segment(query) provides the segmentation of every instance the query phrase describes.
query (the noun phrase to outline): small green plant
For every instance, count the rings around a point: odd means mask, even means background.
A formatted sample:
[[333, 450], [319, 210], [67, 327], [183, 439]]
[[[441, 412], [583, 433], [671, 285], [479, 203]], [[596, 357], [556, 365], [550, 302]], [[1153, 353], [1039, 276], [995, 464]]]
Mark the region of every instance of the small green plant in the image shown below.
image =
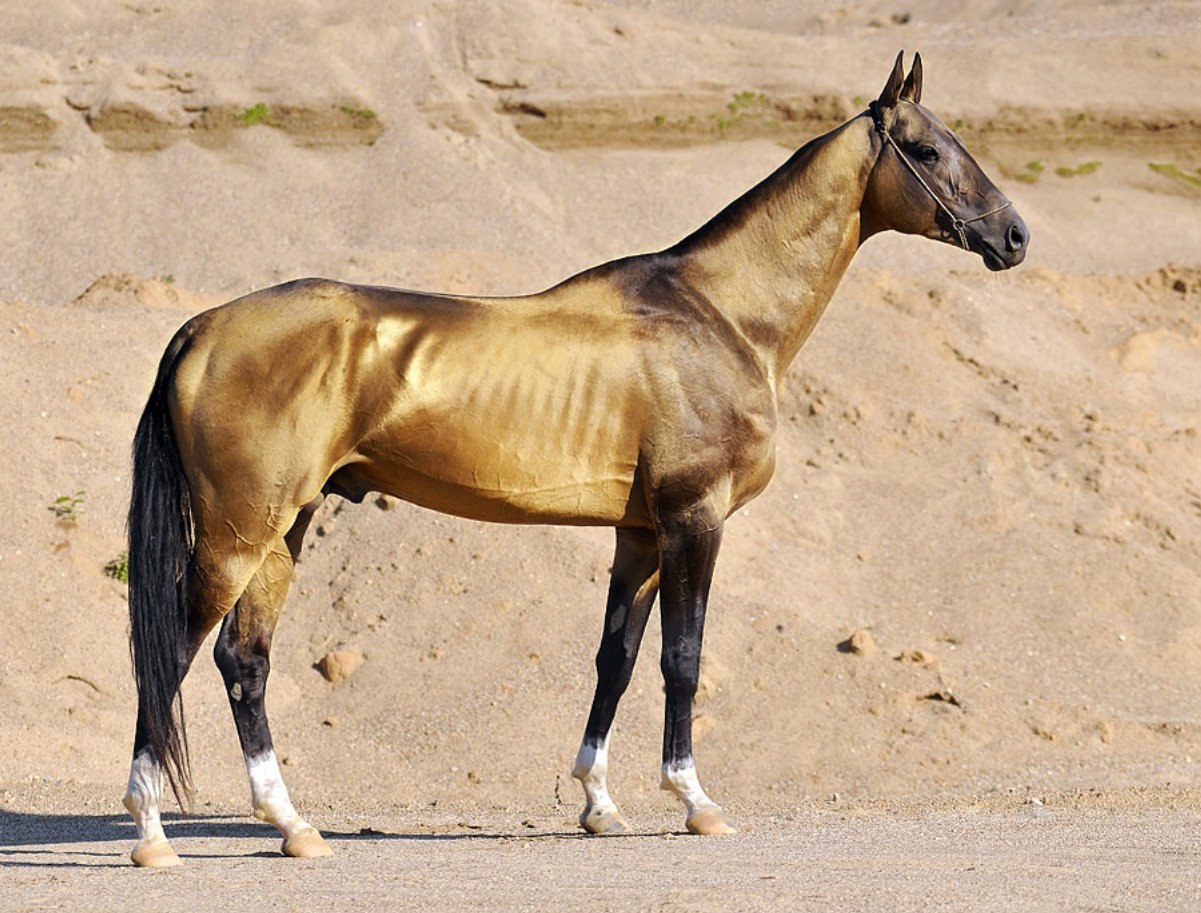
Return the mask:
[[751, 91], [744, 91], [735, 95], [727, 106], [731, 113], [737, 114], [746, 111], [760, 108], [767, 105], [769, 100], [765, 94]]
[[129, 576], [129, 557], [127, 552], [122, 552], [118, 557], [112, 560], [105, 565], [104, 570], [107, 575], [120, 582], [128, 584]]
[[167, 285], [171, 285], [175, 283], [175, 278], [172, 274], [168, 274], [160, 277], [160, 281]]
[[1090, 174], [1096, 171], [1101, 167], [1102, 163], [1094, 160], [1086, 162], [1074, 167], [1068, 166], [1061, 166], [1057, 168], [1055, 173], [1061, 177], [1068, 178]]
[[259, 102], [253, 106], [244, 110], [238, 115], [240, 120], [248, 126], [266, 122], [269, 115], [269, 108], [265, 102]]
[[852, 98], [852, 105], [857, 108], [866, 108], [869, 104], [867, 99], [860, 95], [857, 95]]
[[662, 114], [658, 114], [654, 116], [653, 122], [656, 128], [661, 128], [665, 126], [667, 122], [667, 116]]
[[1201, 188], [1201, 171], [1190, 173], [1185, 171], [1175, 164], [1167, 163], [1149, 163], [1148, 166], [1152, 171], [1183, 182], [1197, 188]]
[[[724, 133], [748, 117], [758, 118], [765, 112], [770, 110], [771, 105], [769, 97], [765, 93], [750, 91], [743, 91], [734, 95], [726, 107], [730, 113], [730, 117], [715, 116], [715, 122], [720, 132]], [[770, 128], [778, 125], [778, 121], [765, 122]]]
[[368, 120], [373, 120], [377, 118], [377, 114], [372, 110], [367, 108], [359, 109], [349, 106], [341, 106], [340, 110], [344, 113], [353, 117]]
[[56, 498], [49, 508], [60, 523], [72, 525], [77, 522], [82, 506], [86, 499], [85, 493], [81, 491], [71, 495], [63, 495]]
[[1037, 160], [1033, 160], [1025, 164], [1025, 171], [1014, 176], [1015, 180], [1025, 183], [1032, 184], [1037, 183], [1046, 166], [1044, 162]]

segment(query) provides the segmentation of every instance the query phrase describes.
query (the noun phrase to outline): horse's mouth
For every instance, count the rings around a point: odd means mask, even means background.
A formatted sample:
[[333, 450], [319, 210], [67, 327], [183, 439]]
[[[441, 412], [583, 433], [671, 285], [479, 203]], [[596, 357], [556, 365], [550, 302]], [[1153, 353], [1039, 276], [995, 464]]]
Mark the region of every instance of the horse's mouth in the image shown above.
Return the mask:
[[1024, 244], [1013, 249], [1006, 247], [1000, 250], [988, 241], [981, 237], [977, 237], [979, 244], [979, 251], [986, 266], [990, 271], [1003, 271], [1017, 266], [1025, 260], [1026, 248]]
[[982, 243], [981, 248], [981, 253], [984, 264], [991, 271], [1002, 271], [1018, 265], [1024, 258], [1024, 250], [1020, 250], [1006, 256], [998, 253], [987, 243]]

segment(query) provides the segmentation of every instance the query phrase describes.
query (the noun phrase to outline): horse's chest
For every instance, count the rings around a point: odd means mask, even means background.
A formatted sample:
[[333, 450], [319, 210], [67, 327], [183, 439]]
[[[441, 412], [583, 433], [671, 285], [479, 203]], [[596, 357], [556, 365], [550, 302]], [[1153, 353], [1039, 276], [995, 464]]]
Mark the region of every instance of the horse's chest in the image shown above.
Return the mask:
[[776, 463], [774, 436], [774, 427], [763, 429], [763, 433], [756, 436], [746, 444], [731, 462], [731, 512], [737, 509], [759, 495], [766, 487], [773, 476]]

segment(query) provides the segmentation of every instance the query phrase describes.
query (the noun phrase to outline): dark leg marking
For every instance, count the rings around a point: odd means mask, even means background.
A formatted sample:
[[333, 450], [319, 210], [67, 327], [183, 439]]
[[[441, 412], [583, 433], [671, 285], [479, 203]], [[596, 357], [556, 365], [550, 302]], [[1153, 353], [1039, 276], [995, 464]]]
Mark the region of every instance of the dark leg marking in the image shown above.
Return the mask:
[[586, 795], [586, 806], [580, 818], [581, 826], [593, 833], [621, 833], [629, 828], [607, 791], [607, 760], [609, 735], [618, 704], [629, 683], [650, 612], [658, 590], [659, 553], [656, 538], [648, 530], [618, 529], [606, 610], [605, 626], [596, 659], [597, 684], [587, 725], [572, 774], [583, 785]]
[[663, 523], [659, 532], [662, 567], [661, 616], [663, 636], [661, 666], [665, 687], [665, 719], [663, 749], [663, 787], [673, 792], [685, 803], [687, 810], [686, 827], [693, 833], [715, 834], [732, 832], [719, 806], [706, 795], [696, 774], [692, 743], [692, 707], [699, 680], [704, 626], [708, 597], [722, 532], [720, 523], [705, 524], [695, 516], [685, 522], [671, 521]]

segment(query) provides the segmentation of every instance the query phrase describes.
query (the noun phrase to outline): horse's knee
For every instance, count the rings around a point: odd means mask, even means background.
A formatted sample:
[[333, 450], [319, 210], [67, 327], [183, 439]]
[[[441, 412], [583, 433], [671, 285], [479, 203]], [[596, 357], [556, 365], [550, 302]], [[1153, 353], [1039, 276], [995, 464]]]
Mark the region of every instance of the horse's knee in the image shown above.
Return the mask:
[[667, 692], [675, 696], [691, 698], [698, 690], [700, 674], [700, 653], [696, 646], [688, 643], [664, 647], [662, 654], [660, 666]]
[[611, 683], [615, 686], [623, 688], [628, 684], [637, 655], [637, 648], [633, 648], [624, 641], [615, 640], [603, 642], [595, 657], [595, 667], [599, 680]]
[[261, 698], [265, 692], [266, 683], [270, 670], [270, 661], [266, 651], [243, 643], [229, 634], [228, 624], [217, 639], [213, 652], [214, 660], [221, 674], [232, 699], [238, 701]]

